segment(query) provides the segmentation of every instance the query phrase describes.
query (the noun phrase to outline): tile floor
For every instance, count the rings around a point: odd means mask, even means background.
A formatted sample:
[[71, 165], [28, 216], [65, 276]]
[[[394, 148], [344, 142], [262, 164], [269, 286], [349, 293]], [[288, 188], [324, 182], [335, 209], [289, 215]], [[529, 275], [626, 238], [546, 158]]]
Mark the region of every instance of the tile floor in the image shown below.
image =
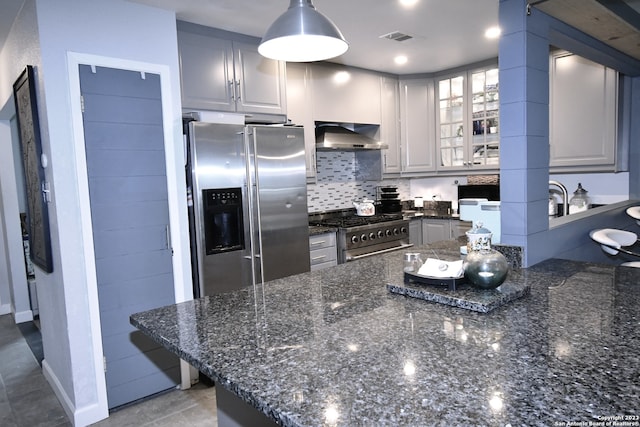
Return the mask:
[[[59, 427], [72, 425], [47, 381], [42, 374], [41, 368], [20, 331], [13, 321], [12, 315], [1, 315], [0, 320], [0, 427]], [[132, 404], [112, 412], [108, 418], [95, 424], [98, 427], [155, 426], [153, 427], [188, 426], [217, 427], [214, 389], [197, 383], [193, 388], [184, 391], [176, 390], [163, 393], [136, 404]]]

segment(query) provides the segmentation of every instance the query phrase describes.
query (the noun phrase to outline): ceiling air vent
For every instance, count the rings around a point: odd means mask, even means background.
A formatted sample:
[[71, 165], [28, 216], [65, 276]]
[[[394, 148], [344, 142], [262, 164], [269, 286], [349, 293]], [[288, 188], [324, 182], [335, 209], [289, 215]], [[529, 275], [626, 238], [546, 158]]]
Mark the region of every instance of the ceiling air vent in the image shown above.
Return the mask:
[[413, 38], [413, 37], [407, 34], [402, 33], [398, 31], [395, 31], [381, 36], [378, 38], [383, 38], [400, 42], [408, 40]]

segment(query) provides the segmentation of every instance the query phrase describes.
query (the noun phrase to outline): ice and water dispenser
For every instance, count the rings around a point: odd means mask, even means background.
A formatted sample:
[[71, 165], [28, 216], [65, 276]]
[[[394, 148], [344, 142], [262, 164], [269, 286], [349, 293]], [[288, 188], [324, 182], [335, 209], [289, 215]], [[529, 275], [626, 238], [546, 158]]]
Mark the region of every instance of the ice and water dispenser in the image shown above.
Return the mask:
[[242, 192], [240, 187], [236, 188], [212, 189], [206, 189], [202, 191], [203, 195], [203, 218], [205, 237], [205, 243], [206, 255], [209, 255], [245, 249], [244, 237]]

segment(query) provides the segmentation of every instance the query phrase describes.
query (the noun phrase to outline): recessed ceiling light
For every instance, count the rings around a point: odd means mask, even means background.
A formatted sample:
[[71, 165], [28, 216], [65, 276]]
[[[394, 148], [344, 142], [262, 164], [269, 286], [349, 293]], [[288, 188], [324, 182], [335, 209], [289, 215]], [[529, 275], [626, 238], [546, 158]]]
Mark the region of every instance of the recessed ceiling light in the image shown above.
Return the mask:
[[501, 33], [501, 31], [500, 27], [496, 26], [492, 27], [489, 27], [485, 32], [485, 37], [490, 39], [494, 39], [499, 37]]
[[399, 55], [394, 58], [394, 62], [398, 65], [403, 65], [407, 63], [408, 59], [406, 56], [402, 55]]
[[420, 0], [399, 0], [399, 3], [404, 7], [409, 8], [415, 6], [418, 2]]
[[350, 73], [346, 71], [338, 71], [338, 72], [334, 74], [333, 79], [336, 84], [343, 84], [347, 83], [350, 79]]

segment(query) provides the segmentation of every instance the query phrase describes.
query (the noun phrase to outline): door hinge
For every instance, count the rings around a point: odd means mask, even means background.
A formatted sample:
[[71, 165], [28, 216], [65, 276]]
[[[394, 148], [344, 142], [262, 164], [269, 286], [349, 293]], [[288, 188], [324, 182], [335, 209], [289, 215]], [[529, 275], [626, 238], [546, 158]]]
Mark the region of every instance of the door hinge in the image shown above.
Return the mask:
[[107, 363], [106, 356], [103, 356], [103, 367], [105, 374], [107, 371]]
[[85, 111], [85, 105], [84, 98], [81, 94], [80, 99], [81, 113], [84, 113]]

